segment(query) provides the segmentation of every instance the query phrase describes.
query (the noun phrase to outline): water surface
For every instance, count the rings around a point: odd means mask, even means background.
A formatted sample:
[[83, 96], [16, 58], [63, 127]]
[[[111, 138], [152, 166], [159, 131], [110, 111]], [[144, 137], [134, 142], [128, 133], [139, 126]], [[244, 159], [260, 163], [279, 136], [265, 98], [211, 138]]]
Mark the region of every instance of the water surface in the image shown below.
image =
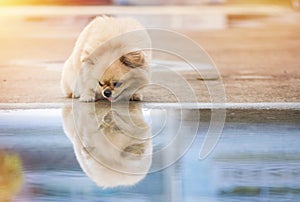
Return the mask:
[[116, 107], [112, 110], [106, 105], [100, 106], [86, 103], [72, 106], [67, 105], [60, 109], [14, 110], [1, 110], [0, 115], [0, 149], [1, 175], [0, 188], [1, 200], [23, 201], [297, 201], [300, 196], [300, 127], [299, 110], [274, 110], [234, 109], [228, 110], [225, 126], [217, 145], [206, 159], [199, 160], [199, 152], [208, 129], [210, 118], [210, 110], [166, 108], [162, 107], [152, 108], [146, 105], [134, 105], [126, 110]]

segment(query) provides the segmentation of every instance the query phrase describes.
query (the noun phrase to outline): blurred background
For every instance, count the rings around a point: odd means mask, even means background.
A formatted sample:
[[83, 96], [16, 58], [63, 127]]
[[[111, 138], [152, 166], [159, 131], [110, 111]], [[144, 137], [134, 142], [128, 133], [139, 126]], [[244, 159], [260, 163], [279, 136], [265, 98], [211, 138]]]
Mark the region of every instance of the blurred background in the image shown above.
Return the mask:
[[0, 0], [0, 5], [54, 5], [52, 4], [59, 5], [186, 5], [209, 4], [274, 4], [288, 6], [299, 6], [299, 0], [145, 0], [141, 1], [137, 0]]

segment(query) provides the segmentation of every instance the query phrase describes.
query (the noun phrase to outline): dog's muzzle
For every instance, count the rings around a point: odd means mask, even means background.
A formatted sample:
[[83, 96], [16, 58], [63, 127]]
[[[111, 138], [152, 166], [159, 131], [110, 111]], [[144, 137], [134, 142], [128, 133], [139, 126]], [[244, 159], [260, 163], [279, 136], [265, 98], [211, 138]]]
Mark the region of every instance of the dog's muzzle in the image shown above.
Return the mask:
[[111, 90], [107, 89], [103, 92], [103, 94], [106, 98], [110, 98], [112, 95], [112, 94]]

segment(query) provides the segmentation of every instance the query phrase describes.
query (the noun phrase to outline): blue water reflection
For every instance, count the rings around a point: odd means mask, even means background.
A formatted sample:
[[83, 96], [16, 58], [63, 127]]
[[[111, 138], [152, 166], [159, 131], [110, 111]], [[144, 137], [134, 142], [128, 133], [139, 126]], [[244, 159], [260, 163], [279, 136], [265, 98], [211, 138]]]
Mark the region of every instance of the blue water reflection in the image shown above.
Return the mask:
[[[14, 156], [20, 159], [22, 171], [22, 180], [17, 195], [15, 191], [8, 192], [8, 184], [2, 185], [4, 177], [1, 171], [0, 190], [3, 199], [4, 194], [10, 193], [11, 201], [142, 201], [297, 201], [300, 196], [300, 133], [299, 112], [295, 111], [242, 110], [229, 113], [222, 136], [217, 146], [209, 157], [203, 160], [198, 159], [199, 151], [209, 125], [209, 110], [182, 110], [169, 108], [151, 109], [139, 105], [130, 116], [136, 119], [134, 123], [138, 122], [143, 125], [140, 132], [146, 140], [140, 143], [147, 143], [148, 148], [133, 154], [135, 162], [142, 161], [139, 157], [144, 157], [141, 153], [146, 152], [146, 157], [151, 156], [151, 162], [148, 158], [142, 163], [143, 175], [130, 186], [112, 186], [106, 189], [96, 184], [94, 179], [87, 172], [89, 161], [85, 162], [85, 169], [74, 144], [76, 139], [65, 135], [63, 128], [67, 116], [62, 116], [62, 111], [70, 113], [72, 109], [68, 105], [63, 109], [23, 110], [0, 111], [0, 148], [2, 156]], [[179, 122], [183, 128], [178, 140], [188, 147], [192, 140], [192, 144], [182, 158], [164, 169], [157, 171], [170, 158], [174, 158], [177, 150], [184, 151], [177, 142], [173, 150], [155, 155], [166, 147], [168, 142], [174, 138], [173, 134], [169, 134]], [[92, 131], [103, 130], [103, 126], [99, 125], [95, 128], [91, 122], [109, 124], [112, 112], [106, 109], [101, 109], [98, 118], [89, 120], [81, 125], [82, 132], [88, 134]], [[123, 121], [125, 125], [118, 125], [114, 130], [120, 131], [125, 127], [127, 131], [134, 135], [133, 125], [128, 120], [128, 114], [123, 114], [119, 111], [117, 117]], [[192, 133], [195, 120], [194, 111], [200, 112], [200, 120], [197, 124], [198, 128], [195, 140]], [[83, 143], [98, 144], [100, 139], [84, 139]], [[82, 111], [76, 111], [77, 115], [82, 117], [87, 110], [81, 106]], [[17, 181], [17, 175], [6, 175], [11, 180]], [[104, 143], [103, 150], [99, 150], [103, 156], [108, 149]], [[130, 145], [133, 137], [127, 136], [125, 142]], [[116, 151], [127, 148], [119, 143]], [[120, 177], [113, 183], [122, 185]], [[184, 113], [180, 121], [176, 115]], [[97, 148], [86, 148], [92, 153]], [[131, 155], [132, 149], [127, 149], [127, 155]], [[115, 153], [110, 153], [106, 160]], [[184, 142], [184, 137], [189, 140]], [[11, 170], [15, 174], [19, 172]]]

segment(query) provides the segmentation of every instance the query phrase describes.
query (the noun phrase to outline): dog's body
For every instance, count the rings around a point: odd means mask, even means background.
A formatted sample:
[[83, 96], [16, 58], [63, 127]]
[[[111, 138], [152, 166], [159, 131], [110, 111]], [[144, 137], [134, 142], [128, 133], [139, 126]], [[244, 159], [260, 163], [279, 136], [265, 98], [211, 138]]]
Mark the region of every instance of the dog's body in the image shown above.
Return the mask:
[[142, 50], [149, 49], [150, 45], [150, 41], [146, 31], [143, 28], [136, 20], [129, 18], [120, 19], [107, 17], [96, 17], [82, 32], [78, 38], [72, 53], [65, 63], [62, 73], [61, 85], [64, 95], [68, 97], [80, 98], [80, 101], [94, 101], [99, 98], [105, 98], [111, 101], [115, 101], [118, 99], [127, 99], [140, 100], [143, 98], [135, 92], [143, 86], [149, 83], [150, 75], [150, 71], [148, 65], [151, 56], [149, 52]]

